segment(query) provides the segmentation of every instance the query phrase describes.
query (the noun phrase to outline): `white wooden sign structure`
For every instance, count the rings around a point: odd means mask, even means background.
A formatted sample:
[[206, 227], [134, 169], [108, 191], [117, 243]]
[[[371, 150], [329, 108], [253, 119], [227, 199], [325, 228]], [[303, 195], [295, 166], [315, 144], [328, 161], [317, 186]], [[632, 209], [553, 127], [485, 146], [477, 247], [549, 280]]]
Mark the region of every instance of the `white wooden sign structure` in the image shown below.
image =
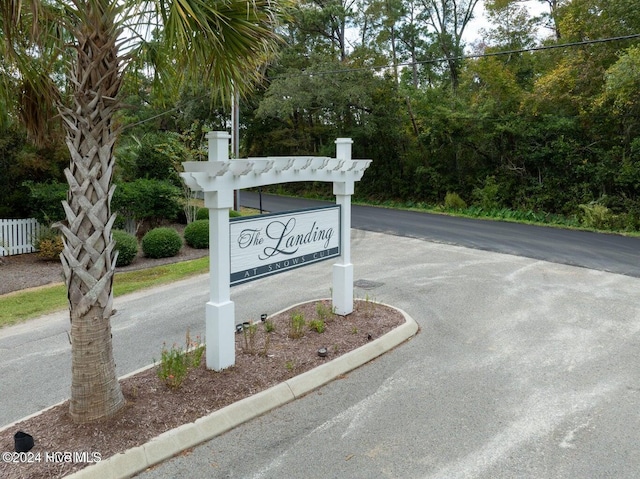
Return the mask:
[[217, 131], [207, 133], [209, 145], [208, 162], [183, 162], [185, 172], [180, 174], [191, 189], [204, 192], [204, 202], [209, 211], [210, 233], [210, 295], [205, 314], [206, 365], [209, 369], [222, 370], [235, 364], [235, 307], [230, 298], [230, 239], [229, 210], [233, 208], [234, 190], [281, 183], [305, 181], [317, 181], [332, 182], [336, 203], [341, 206], [341, 254], [333, 266], [332, 283], [332, 303], [337, 314], [346, 315], [353, 311], [353, 266], [350, 253], [351, 205], [355, 182], [361, 179], [371, 160], [351, 160], [352, 139], [339, 137], [336, 141], [336, 158], [320, 157], [276, 157], [237, 159], [229, 160], [229, 147], [230, 133]]

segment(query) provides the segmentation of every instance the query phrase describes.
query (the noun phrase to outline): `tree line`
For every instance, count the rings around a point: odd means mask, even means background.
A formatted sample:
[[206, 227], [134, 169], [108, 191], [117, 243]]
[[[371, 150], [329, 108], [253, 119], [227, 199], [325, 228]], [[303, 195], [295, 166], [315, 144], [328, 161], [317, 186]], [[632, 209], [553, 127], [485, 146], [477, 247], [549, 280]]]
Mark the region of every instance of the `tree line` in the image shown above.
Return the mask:
[[[245, 105], [244, 147], [249, 155], [330, 153], [334, 136], [351, 136], [354, 140], [354, 156], [374, 159], [357, 192], [370, 199], [441, 204], [448, 193], [456, 193], [467, 203], [486, 208], [499, 208], [579, 216], [595, 205], [608, 210], [616, 228], [637, 229], [639, 224], [640, 148], [639, 128], [640, 99], [640, 11], [628, 0], [599, 1], [595, 0], [547, 1], [548, 13], [532, 18], [522, 1], [485, 1], [489, 25], [476, 42], [464, 45], [463, 38], [475, 1], [377, 1], [358, 4], [309, 0], [294, 11], [295, 21], [286, 32], [288, 43], [278, 62], [269, 68], [264, 88]], [[344, 39], [345, 26], [355, 27], [359, 33], [347, 43]]]
[[[277, 28], [282, 40], [278, 56], [262, 66], [261, 81], [240, 99], [240, 156], [289, 155], [332, 155], [336, 136], [354, 138], [354, 157], [374, 159], [356, 192], [360, 199], [434, 205], [443, 204], [448, 192], [477, 207], [584, 217], [585, 209], [602, 208], [612, 228], [636, 230], [640, 227], [640, 117], [640, 12], [631, 0], [583, 0], [485, 1], [487, 25], [473, 40], [465, 36], [479, 0], [305, 0], [287, 6], [286, 20]], [[202, 158], [204, 132], [213, 129], [229, 129], [229, 104], [213, 102], [218, 86], [191, 80], [170, 103], [153, 85], [151, 77], [159, 73], [157, 64], [147, 63], [124, 86], [126, 108], [120, 120], [128, 126], [117, 144], [116, 182], [133, 181], [132, 163], [156, 161], [164, 154], [179, 171], [181, 160]], [[17, 124], [4, 119], [0, 145], [4, 196], [0, 208], [2, 215], [28, 215], [30, 190], [24, 181], [64, 180], [62, 172], [66, 160], [62, 143], [53, 142], [43, 149], [32, 146]], [[544, 4], [546, 12], [535, 18], [525, 6], [532, 3]], [[316, 185], [296, 185], [294, 192], [316, 190]], [[148, 137], [152, 138], [157, 152], [149, 152]], [[175, 172], [167, 171], [166, 179], [175, 183]]]

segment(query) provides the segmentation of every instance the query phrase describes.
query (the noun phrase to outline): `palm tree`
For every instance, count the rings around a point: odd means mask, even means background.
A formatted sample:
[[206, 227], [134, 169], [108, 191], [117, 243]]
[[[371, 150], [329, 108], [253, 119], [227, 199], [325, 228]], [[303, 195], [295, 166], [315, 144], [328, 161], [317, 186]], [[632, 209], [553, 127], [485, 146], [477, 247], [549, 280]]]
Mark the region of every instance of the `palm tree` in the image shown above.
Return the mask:
[[277, 38], [273, 30], [282, 10], [279, 0], [3, 0], [0, 12], [0, 27], [5, 40], [0, 50], [11, 66], [11, 73], [21, 80], [21, 112], [30, 131], [40, 134], [51, 121], [53, 111], [62, 122], [70, 155], [70, 166], [65, 172], [69, 187], [68, 198], [63, 204], [67, 220], [57, 225], [63, 234], [64, 248], [61, 258], [67, 287], [70, 312], [72, 353], [72, 377], [70, 415], [77, 422], [86, 422], [111, 416], [123, 407], [125, 401], [116, 377], [111, 338], [112, 288], [116, 257], [111, 231], [115, 218], [109, 205], [113, 194], [114, 147], [119, 135], [118, 112], [123, 106], [119, 96], [125, 76], [142, 59], [155, 65], [154, 78], [165, 85], [163, 91], [173, 91], [180, 82], [197, 80], [214, 86], [217, 97], [226, 98], [232, 88], [246, 88], [257, 78], [259, 67], [275, 50]]

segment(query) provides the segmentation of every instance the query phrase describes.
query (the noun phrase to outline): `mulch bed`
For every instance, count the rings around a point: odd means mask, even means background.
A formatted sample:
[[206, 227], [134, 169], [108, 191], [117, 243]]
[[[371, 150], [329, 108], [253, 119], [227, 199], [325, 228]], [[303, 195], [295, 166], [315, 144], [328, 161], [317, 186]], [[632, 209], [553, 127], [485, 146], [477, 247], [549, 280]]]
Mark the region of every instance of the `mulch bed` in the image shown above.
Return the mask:
[[[61, 478], [90, 464], [90, 462], [66, 462], [63, 455], [51, 456], [51, 453], [88, 453], [86, 458], [99, 458], [103, 460], [115, 454], [144, 443], [164, 432], [197, 419], [311, 369], [380, 337], [406, 321], [401, 313], [394, 309], [366, 301], [356, 301], [354, 312], [345, 317], [328, 314], [325, 332], [321, 333], [306, 328], [303, 338], [293, 339], [289, 337], [291, 315], [295, 312], [301, 313], [307, 322], [318, 317], [318, 304], [311, 302], [269, 319], [275, 326], [275, 331], [267, 333], [262, 323], [258, 323], [253, 350], [249, 346], [249, 337], [242, 333], [236, 334], [236, 365], [220, 372], [209, 371], [203, 365], [192, 370], [179, 388], [171, 388], [159, 379], [156, 367], [120, 382], [128, 404], [114, 418], [85, 425], [74, 424], [68, 414], [68, 404], [64, 403], [33, 418], [0, 432], [0, 453], [14, 451], [14, 433], [20, 430], [31, 434], [35, 440], [35, 446], [30, 452], [33, 463], [13, 463], [0, 460], [0, 477], [10, 479]], [[323, 358], [318, 355], [319, 348], [327, 348], [327, 357]], [[330, 302], [324, 302], [320, 312], [330, 311]], [[55, 457], [56, 461], [46, 462], [44, 457]], [[40, 461], [35, 461], [36, 454], [40, 454]]]

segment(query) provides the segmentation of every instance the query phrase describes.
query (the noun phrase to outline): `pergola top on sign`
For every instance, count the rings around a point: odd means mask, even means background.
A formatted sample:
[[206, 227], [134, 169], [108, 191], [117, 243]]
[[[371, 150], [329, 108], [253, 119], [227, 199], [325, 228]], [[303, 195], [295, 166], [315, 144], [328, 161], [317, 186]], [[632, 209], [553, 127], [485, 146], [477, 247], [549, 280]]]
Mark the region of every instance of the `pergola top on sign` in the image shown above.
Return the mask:
[[273, 157], [238, 159], [229, 160], [228, 143], [230, 136], [227, 132], [210, 132], [207, 136], [209, 140], [209, 161], [203, 162], [199, 161], [183, 163], [184, 171], [181, 175], [189, 187], [195, 190], [212, 191], [235, 189], [242, 189], [273, 184], [303, 181], [344, 182], [349, 183], [359, 181], [372, 160], [351, 160], [352, 139], [339, 137], [336, 141], [337, 149], [336, 158], [303, 156], [289, 157]]

